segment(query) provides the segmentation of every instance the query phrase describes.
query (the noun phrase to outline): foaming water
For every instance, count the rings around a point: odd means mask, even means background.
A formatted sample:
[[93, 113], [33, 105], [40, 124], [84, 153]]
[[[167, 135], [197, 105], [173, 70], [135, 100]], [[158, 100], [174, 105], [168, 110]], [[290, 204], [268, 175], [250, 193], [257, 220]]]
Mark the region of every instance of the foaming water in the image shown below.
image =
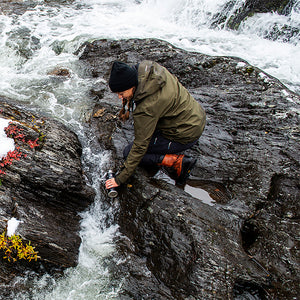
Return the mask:
[[[215, 28], [211, 26], [216, 15], [225, 7], [228, 1], [205, 0], [183, 1], [167, 0], [163, 2], [154, 0], [140, 1], [94, 1], [84, 2], [94, 6], [82, 10], [85, 19], [91, 26], [91, 36], [98, 36], [108, 38], [129, 38], [133, 37], [142, 38], [151, 37], [166, 40], [179, 47], [188, 50], [213, 55], [238, 56], [281, 80], [292, 90], [299, 92], [300, 72], [299, 60], [294, 59], [300, 56], [299, 33], [288, 42], [283, 43], [284, 39], [279, 37], [275, 40], [265, 38], [276, 26], [281, 29], [288, 25], [299, 29], [300, 23], [300, 12], [296, 3], [289, 17], [272, 13], [260, 14], [255, 17], [249, 18], [242, 23], [238, 31]], [[232, 6], [227, 6], [227, 11], [223, 12], [226, 20], [219, 26], [224, 27], [236, 9], [244, 4], [246, 0], [235, 0]], [[113, 3], [114, 14], [110, 9], [109, 3]]]
[[[77, 59], [72, 53], [85, 41], [103, 38], [146, 38], [151, 37], [166, 40], [178, 47], [211, 55], [221, 55], [238, 56], [281, 80], [291, 89], [299, 92], [300, 72], [300, 62], [294, 58], [300, 57], [300, 47], [298, 47], [299, 35], [295, 36], [290, 42], [283, 43], [279, 37], [276, 41], [263, 38], [276, 26], [282, 28], [288, 25], [296, 28], [300, 26], [300, 13], [296, 5], [289, 16], [280, 16], [274, 13], [262, 14], [249, 18], [242, 23], [238, 31], [223, 30], [210, 28], [214, 17], [225, 5], [228, 1], [205, 0], [183, 1], [167, 0], [163, 2], [154, 0], [141, 1], [127, 0], [112, 1], [78, 0], [72, 6], [60, 7], [49, 7], [45, 5], [41, 5], [19, 17], [17, 22], [13, 23], [7, 16], [0, 16], [2, 54], [0, 58], [0, 71], [11, 75], [7, 78], [1, 80], [4, 95], [12, 94], [15, 98], [17, 88], [10, 83], [21, 78], [14, 78], [12, 74], [23, 76], [23, 74], [32, 75], [46, 75], [49, 70], [62, 64], [66, 66]], [[246, 0], [236, 0], [225, 13], [226, 17], [223, 26], [231, 16], [235, 9], [244, 4]], [[14, 37], [14, 33], [19, 32], [26, 27], [27, 45], [21, 45]], [[8, 68], [12, 65], [15, 72], [11, 73]], [[25, 58], [23, 53], [30, 57], [29, 61]], [[16, 55], [20, 50], [23, 55]], [[20, 98], [25, 94], [21, 92]]]
[[[0, 16], [0, 94], [30, 106], [36, 110], [60, 120], [76, 132], [83, 146], [83, 165], [88, 182], [97, 192], [95, 201], [87, 211], [82, 214], [81, 230], [80, 234], [82, 239], [78, 266], [67, 270], [62, 278], [56, 279], [48, 275], [38, 279], [26, 278], [29, 292], [16, 295], [15, 299], [111, 299], [116, 298], [121, 287], [121, 279], [114, 282], [110, 277], [103, 261], [114, 255], [115, 250], [114, 239], [119, 233], [113, 221], [114, 207], [109, 209], [102, 204], [108, 199], [99, 191], [103, 176], [108, 167], [110, 154], [102, 151], [94, 145], [95, 136], [83, 125], [95, 103], [89, 95], [90, 89], [100, 83], [105, 82], [103, 78], [86, 78], [87, 72], [74, 53], [82, 43], [102, 38], [118, 39], [123, 38], [156, 38], [165, 40], [180, 48], [212, 55], [221, 55], [238, 56], [278, 78], [294, 91], [300, 92], [300, 61], [294, 58], [300, 57], [299, 36], [295, 35], [287, 40], [283, 38], [266, 39], [275, 26], [282, 28], [286, 25], [299, 28], [299, 5], [295, 4], [289, 16], [280, 16], [276, 14], [260, 14], [243, 22], [238, 31], [225, 30], [226, 24], [236, 9], [244, 4], [246, 0], [187, 0], [78, 0], [67, 4], [48, 4], [39, 0], [39, 5], [18, 16]], [[221, 12], [225, 17], [223, 23], [213, 29], [214, 16]], [[53, 71], [61, 68], [69, 70], [68, 76], [53, 76]]]

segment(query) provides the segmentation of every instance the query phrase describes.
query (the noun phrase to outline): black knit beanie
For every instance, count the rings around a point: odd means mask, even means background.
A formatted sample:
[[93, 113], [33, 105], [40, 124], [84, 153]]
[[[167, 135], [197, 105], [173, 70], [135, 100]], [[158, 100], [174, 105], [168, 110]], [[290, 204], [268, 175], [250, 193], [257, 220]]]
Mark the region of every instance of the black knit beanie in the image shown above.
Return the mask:
[[130, 66], [125, 63], [117, 61], [113, 63], [109, 80], [109, 86], [112, 92], [122, 92], [133, 87], [133, 86], [137, 86], [138, 82], [138, 75], [137, 70], [133, 67]]

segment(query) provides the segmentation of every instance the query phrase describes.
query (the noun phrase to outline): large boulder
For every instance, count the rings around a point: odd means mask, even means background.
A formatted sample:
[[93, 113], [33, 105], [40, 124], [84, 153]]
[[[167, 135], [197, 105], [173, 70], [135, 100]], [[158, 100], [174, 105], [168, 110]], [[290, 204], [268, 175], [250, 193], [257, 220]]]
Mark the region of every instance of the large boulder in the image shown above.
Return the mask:
[[[126, 258], [114, 268], [116, 274], [124, 273], [123, 296], [134, 299], [227, 299], [252, 296], [262, 299], [270, 297], [281, 299], [294, 299], [298, 296], [299, 270], [298, 260], [299, 248], [297, 237], [299, 225], [299, 96], [293, 93], [277, 80], [259, 69], [238, 58], [226, 57], [215, 57], [183, 51], [165, 42], [151, 39], [131, 40], [102, 40], [84, 44], [79, 50], [80, 58], [90, 69], [89, 75], [107, 80], [112, 62], [117, 59], [133, 65], [144, 59], [154, 60], [168, 68], [189, 90], [205, 109], [207, 114], [207, 126], [197, 145], [186, 153], [199, 158], [187, 186], [205, 189], [216, 202], [207, 204], [203, 196], [193, 197], [187, 191], [176, 186], [169, 180], [162, 180], [158, 173], [153, 177], [145, 170], [138, 168], [128, 183], [120, 188], [118, 197], [120, 208], [117, 217], [121, 231], [125, 237], [119, 241], [120, 255]], [[102, 82], [91, 91], [98, 100], [91, 122], [91, 129], [97, 133], [99, 141], [104, 148], [112, 150], [114, 160], [111, 164], [117, 171], [121, 167], [123, 147], [133, 139], [132, 123], [120, 123], [116, 118], [121, 102], [108, 90], [106, 81]]]
[[10, 120], [11, 124], [6, 131], [9, 136], [15, 139], [15, 150], [10, 164], [1, 160], [0, 209], [0, 233], [4, 232], [8, 221], [14, 218], [20, 221], [15, 234], [20, 235], [25, 244], [31, 242], [39, 256], [38, 260], [25, 263], [24, 260], [9, 262], [1, 256], [0, 281], [9, 280], [16, 275], [31, 268], [37, 270], [43, 270], [60, 269], [76, 265], [81, 241], [79, 234], [79, 227], [80, 217], [77, 213], [83, 210], [93, 201], [94, 191], [86, 183], [83, 176], [81, 161], [81, 145], [76, 135], [61, 123], [52, 119], [40, 116], [14, 104], [11, 100], [0, 97], [0, 118]]

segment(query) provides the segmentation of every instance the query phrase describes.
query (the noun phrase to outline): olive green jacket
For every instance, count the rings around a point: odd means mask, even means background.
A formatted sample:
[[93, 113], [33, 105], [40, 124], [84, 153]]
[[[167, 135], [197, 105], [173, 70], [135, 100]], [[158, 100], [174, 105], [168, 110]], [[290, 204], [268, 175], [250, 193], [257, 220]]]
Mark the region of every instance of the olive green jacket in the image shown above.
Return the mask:
[[134, 128], [134, 132], [135, 136], [132, 148], [124, 164], [124, 169], [115, 177], [118, 184], [124, 183], [131, 176], [143, 157], [146, 153], [148, 146], [155, 129], [159, 129], [164, 137], [173, 141], [185, 144], [194, 141], [201, 136], [204, 129], [206, 117], [205, 112], [200, 105], [179, 82], [177, 78], [164, 68], [155, 62], [149, 61], [143, 61], [139, 64], [138, 71], [138, 85], [133, 98], [134, 102], [136, 106], [133, 112]]

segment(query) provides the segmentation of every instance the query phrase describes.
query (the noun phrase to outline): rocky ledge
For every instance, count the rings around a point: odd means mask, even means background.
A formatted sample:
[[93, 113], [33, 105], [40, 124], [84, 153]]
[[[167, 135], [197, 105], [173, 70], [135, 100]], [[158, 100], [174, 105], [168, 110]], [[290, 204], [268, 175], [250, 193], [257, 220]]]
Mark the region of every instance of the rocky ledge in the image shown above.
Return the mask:
[[9, 261], [3, 257], [3, 248], [1, 254], [0, 280], [1, 286], [1, 295], [9, 292], [5, 284], [9, 282], [17, 275], [21, 275], [28, 270], [42, 271], [70, 267], [76, 265], [81, 240], [79, 236], [79, 223], [80, 219], [78, 212], [83, 210], [93, 201], [94, 191], [86, 185], [83, 175], [81, 163], [81, 146], [76, 135], [61, 123], [52, 119], [40, 116], [14, 104], [11, 100], [0, 97], [0, 118], [6, 119], [11, 122], [5, 133], [15, 140], [15, 150], [8, 155], [0, 163], [0, 234], [6, 231], [8, 221], [14, 218], [20, 222], [16, 232], [22, 239], [24, 244], [31, 244], [35, 249], [39, 258], [28, 261], [23, 259], [13, 262], [16, 257], [15, 251], [8, 255]]
[[[256, 299], [296, 299], [299, 292], [299, 239], [299, 96], [290, 91], [276, 79], [238, 58], [228, 57], [214, 57], [182, 51], [163, 41], [147, 40], [102, 40], [84, 44], [79, 50], [81, 61], [89, 67], [91, 76], [108, 79], [111, 63], [116, 59], [133, 65], [144, 59], [154, 60], [168, 68], [189, 90], [197, 101], [201, 102], [207, 113], [207, 124], [199, 143], [186, 153], [199, 158], [186, 187], [206, 191], [212, 201], [208, 203], [202, 195], [192, 196], [187, 189], [180, 189], [165, 177], [158, 174], [154, 176], [139, 167], [129, 182], [119, 190], [119, 209], [117, 219], [124, 237], [118, 241], [120, 257], [126, 258], [112, 269], [116, 277], [124, 274], [123, 299], [238, 299], [252, 297]], [[95, 130], [103, 147], [111, 150], [115, 162], [112, 166], [119, 170], [122, 159], [122, 149], [134, 136], [131, 122], [123, 124], [116, 120], [120, 104], [117, 97], [109, 92], [106, 83], [100, 83], [91, 92], [98, 100], [91, 122], [91, 130]]]

